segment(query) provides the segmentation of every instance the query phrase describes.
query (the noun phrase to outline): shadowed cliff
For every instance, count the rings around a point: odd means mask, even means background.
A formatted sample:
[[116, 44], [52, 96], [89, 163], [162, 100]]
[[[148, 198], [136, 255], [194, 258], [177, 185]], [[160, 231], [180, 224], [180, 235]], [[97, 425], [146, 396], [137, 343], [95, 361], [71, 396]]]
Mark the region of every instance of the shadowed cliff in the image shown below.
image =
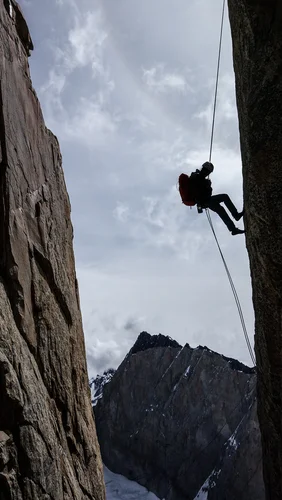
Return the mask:
[[63, 176], [61, 155], [57, 140], [45, 126], [38, 100], [32, 87], [29, 73], [28, 56], [33, 47], [29, 31], [19, 7], [15, 1], [0, 0], [0, 260], [0, 500], [81, 499], [105, 499], [100, 454], [91, 407], [85, 356], [85, 351], [72, 242], [73, 233], [70, 218], [70, 205]]
[[263, 466], [267, 500], [281, 500], [282, 496], [282, 324], [282, 170], [282, 50], [282, 3], [274, 0], [229, 0], [229, 13], [232, 33], [234, 66], [236, 79], [237, 103], [239, 118], [244, 188], [246, 239], [250, 262], [255, 316], [255, 347], [257, 362], [258, 386], [258, 412], [262, 438]]

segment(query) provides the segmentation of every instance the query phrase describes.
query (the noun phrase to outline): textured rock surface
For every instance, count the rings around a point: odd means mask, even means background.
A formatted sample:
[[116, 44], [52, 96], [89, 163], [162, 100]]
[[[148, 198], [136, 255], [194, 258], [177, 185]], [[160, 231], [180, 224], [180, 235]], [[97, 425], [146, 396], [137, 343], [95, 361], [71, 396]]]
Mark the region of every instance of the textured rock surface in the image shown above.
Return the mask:
[[282, 494], [282, 304], [282, 124], [282, 3], [275, 0], [229, 0], [229, 13], [232, 31], [233, 51], [240, 130], [244, 186], [246, 238], [251, 270], [255, 316], [255, 338], [258, 375], [258, 413], [261, 428], [266, 499], [281, 500]]
[[33, 45], [24, 18], [15, 2], [0, 0], [0, 235], [0, 500], [21, 500], [104, 499], [104, 491], [100, 453], [95, 431], [88, 385], [84, 343], [72, 245], [72, 228], [70, 220], [70, 206], [61, 165], [61, 156], [57, 140], [45, 127], [39, 103], [31, 84], [27, 56]]
[[175, 347], [173, 341], [167, 337], [151, 337], [143, 333], [109, 382], [103, 389], [103, 397], [98, 402], [95, 408], [97, 430], [104, 462], [114, 472], [123, 474], [145, 486], [159, 497], [168, 500], [194, 499], [203, 486], [206, 500], [264, 500], [264, 491], [262, 477], [260, 436], [256, 413], [256, 376], [253, 370], [241, 364], [212, 352], [206, 348]]

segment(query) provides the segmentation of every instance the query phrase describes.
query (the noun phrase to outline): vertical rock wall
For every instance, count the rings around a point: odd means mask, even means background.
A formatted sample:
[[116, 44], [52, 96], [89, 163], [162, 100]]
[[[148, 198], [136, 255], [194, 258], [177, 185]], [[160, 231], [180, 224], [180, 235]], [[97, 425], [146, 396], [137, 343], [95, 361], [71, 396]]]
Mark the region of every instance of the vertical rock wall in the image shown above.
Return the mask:
[[70, 205], [63, 176], [61, 155], [57, 140], [45, 126], [39, 103], [31, 84], [27, 57], [33, 46], [26, 23], [16, 1], [0, 0], [0, 500], [22, 500], [105, 499], [100, 455], [90, 401], [83, 334], [72, 242], [73, 233], [70, 218]]
[[281, 500], [282, 496], [282, 28], [282, 2], [273, 0], [229, 0], [229, 12], [233, 43], [233, 52], [240, 130], [244, 186], [246, 238], [251, 270], [255, 316], [255, 346], [257, 361], [258, 387], [258, 412], [262, 437], [264, 478], [266, 489], [266, 499]]

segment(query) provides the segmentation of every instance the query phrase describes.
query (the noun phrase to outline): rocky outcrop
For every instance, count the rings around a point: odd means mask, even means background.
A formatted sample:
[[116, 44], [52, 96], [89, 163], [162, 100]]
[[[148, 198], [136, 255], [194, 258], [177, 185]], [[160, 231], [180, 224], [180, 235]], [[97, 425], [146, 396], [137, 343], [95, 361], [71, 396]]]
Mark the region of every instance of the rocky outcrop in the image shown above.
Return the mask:
[[168, 337], [153, 336], [143, 333], [109, 382], [103, 389], [103, 395], [95, 407], [96, 425], [104, 463], [110, 469], [140, 483], [161, 498], [168, 500], [192, 500], [197, 497], [213, 500], [264, 500], [264, 491], [262, 477], [260, 435], [256, 413], [256, 376], [254, 370], [202, 347], [193, 349], [186, 345], [182, 348]]
[[244, 196], [246, 213], [245, 219], [247, 247], [250, 259], [255, 317], [255, 346], [257, 361], [258, 385], [258, 412], [262, 438], [264, 481], [266, 489], [266, 499], [281, 500], [282, 496], [282, 324], [282, 173], [281, 165], [282, 145], [282, 4], [274, 0], [229, 0], [229, 13], [232, 32], [234, 68], [235, 69], [237, 102], [239, 117], [243, 172]]
[[105, 385], [110, 382], [115, 372], [115, 370], [111, 368], [105, 371], [104, 371], [103, 375], [99, 375], [99, 374], [94, 378], [91, 379], [89, 384], [91, 392], [91, 400], [92, 406], [96, 406], [96, 405], [98, 401], [102, 397], [104, 388]]
[[143, 330], [138, 337], [134, 345], [130, 351], [128, 355], [132, 355], [155, 347], [172, 347], [177, 348], [181, 347], [176, 341], [167, 336], [161, 335], [162, 334], [156, 335], [151, 335]]
[[27, 56], [32, 47], [31, 37], [16, 1], [0, 0], [0, 261], [0, 500], [22, 500], [105, 499], [101, 463], [90, 401], [82, 326], [72, 244], [72, 227], [70, 219], [70, 205], [63, 176], [61, 156], [57, 140], [45, 126], [39, 103], [31, 84]]

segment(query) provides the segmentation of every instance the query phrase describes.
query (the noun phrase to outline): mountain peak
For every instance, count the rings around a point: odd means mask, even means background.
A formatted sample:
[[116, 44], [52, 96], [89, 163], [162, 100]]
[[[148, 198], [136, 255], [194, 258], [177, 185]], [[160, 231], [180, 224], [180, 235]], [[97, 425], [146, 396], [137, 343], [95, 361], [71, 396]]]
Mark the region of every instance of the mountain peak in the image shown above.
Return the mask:
[[151, 335], [143, 330], [139, 335], [135, 343], [130, 352], [130, 354], [135, 354], [139, 352], [144, 351], [148, 349], [160, 347], [167, 347], [179, 348], [183, 347], [170, 337], [169, 336], [165, 336], [161, 334], [155, 335]]

